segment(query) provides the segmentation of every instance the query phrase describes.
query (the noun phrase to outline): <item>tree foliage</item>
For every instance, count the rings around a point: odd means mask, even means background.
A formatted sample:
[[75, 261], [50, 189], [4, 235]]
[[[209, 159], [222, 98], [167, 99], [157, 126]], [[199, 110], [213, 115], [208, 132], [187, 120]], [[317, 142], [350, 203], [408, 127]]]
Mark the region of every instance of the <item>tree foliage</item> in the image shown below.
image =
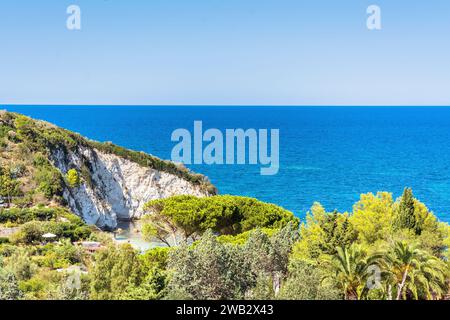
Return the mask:
[[91, 284], [91, 295], [92, 299], [100, 300], [117, 299], [123, 294], [129, 286], [136, 286], [139, 282], [141, 277], [138, 256], [136, 251], [130, 245], [122, 245], [124, 246], [117, 247], [111, 246], [104, 250], [102, 250], [96, 255], [94, 267], [92, 271]]
[[257, 228], [281, 228], [291, 221], [297, 223], [298, 221], [291, 212], [275, 205], [262, 202], [251, 198], [232, 196], [217, 196], [201, 198], [193, 196], [175, 196], [170, 198], [151, 201], [145, 207], [148, 213], [143, 219], [144, 223], [143, 232], [150, 238], [154, 237], [170, 245], [177, 245], [179, 241], [197, 240], [208, 228], [217, 234], [226, 235], [236, 235]]
[[[141, 253], [129, 245], [116, 245], [107, 234], [92, 230], [78, 217], [60, 208], [37, 207], [21, 209], [13, 208], [0, 211], [0, 223], [17, 227], [19, 231], [0, 244], [0, 299], [115, 299], [138, 300], [165, 299], [300, 299], [444, 299], [449, 291], [449, 277], [448, 248], [450, 244], [450, 229], [448, 224], [439, 222], [423, 203], [406, 195], [395, 201], [390, 193], [364, 194], [349, 213], [329, 212], [316, 202], [300, 227], [291, 213], [275, 206], [261, 203], [253, 199], [227, 196], [202, 199], [186, 196], [152, 202], [149, 208], [150, 223], [144, 219], [144, 232], [151, 235], [155, 226], [161, 226], [160, 237], [165, 239], [175, 235], [176, 246], [154, 248]], [[87, 238], [100, 242], [105, 246], [92, 255], [73, 241]], [[398, 228], [400, 212], [414, 214], [414, 224]], [[58, 241], [43, 244], [42, 233], [55, 233]], [[72, 269], [80, 271], [80, 281], [73, 283]]]
[[81, 182], [80, 179], [79, 175], [76, 169], [69, 169], [66, 175], [66, 179], [68, 184], [71, 188], [75, 188], [79, 186]]
[[416, 221], [414, 201], [412, 189], [408, 188], [405, 188], [399, 204], [398, 210], [395, 222], [395, 227], [399, 229], [406, 229], [415, 230], [416, 226]]
[[9, 205], [12, 201], [13, 197], [21, 196], [23, 194], [21, 190], [21, 184], [19, 180], [15, 179], [11, 173], [10, 168], [6, 167], [0, 167], [0, 198], [4, 198]]
[[21, 298], [22, 298], [23, 294], [19, 288], [18, 282], [16, 277], [15, 277], [14, 273], [11, 272], [0, 268], [0, 300], [17, 300]]

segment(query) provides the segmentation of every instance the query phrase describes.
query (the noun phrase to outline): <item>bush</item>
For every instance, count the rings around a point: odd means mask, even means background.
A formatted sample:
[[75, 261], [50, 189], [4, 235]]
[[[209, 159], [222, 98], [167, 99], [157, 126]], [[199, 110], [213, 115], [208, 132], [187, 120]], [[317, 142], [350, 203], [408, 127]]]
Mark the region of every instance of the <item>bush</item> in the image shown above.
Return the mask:
[[44, 231], [44, 227], [42, 223], [37, 221], [32, 221], [24, 224], [20, 229], [19, 233], [15, 235], [14, 234], [14, 238], [15, 242], [21, 242], [25, 243], [30, 244], [36, 241], [40, 241], [42, 240], [42, 236], [45, 232]]
[[[61, 208], [34, 208], [30, 209], [10, 209], [0, 213], [0, 217], [6, 218], [4, 213], [9, 213], [8, 218], [15, 218], [20, 217], [20, 220], [16, 220], [24, 223], [21, 227], [19, 232], [14, 235], [14, 241], [30, 244], [34, 242], [39, 242], [43, 240], [42, 235], [46, 233], [53, 233], [59, 238], [64, 238], [76, 241], [89, 238], [92, 232], [91, 228], [85, 225], [83, 221], [78, 217]], [[11, 214], [12, 212], [16, 214]]]
[[33, 161], [33, 165], [36, 167], [41, 167], [47, 165], [49, 165], [48, 159], [41, 153], [36, 153], [34, 156]]
[[0, 210], [0, 223], [7, 223], [9, 222], [21, 224], [36, 220], [37, 221], [49, 221], [54, 220], [60, 215], [69, 215], [65, 209], [57, 208], [36, 207], [32, 208], [26, 208], [22, 209], [18, 208], [13, 208]]
[[0, 166], [0, 197], [5, 198], [9, 201], [12, 197], [21, 196], [22, 194], [20, 181], [15, 179], [11, 173], [9, 168], [1, 168]]
[[295, 261], [294, 259], [289, 267], [289, 276], [282, 287], [279, 298], [285, 300], [337, 300], [341, 298], [339, 292], [334, 288], [325, 283], [322, 279], [323, 278], [318, 268], [303, 261]]
[[19, 285], [17, 279], [13, 273], [0, 268], [0, 300], [17, 300], [21, 298], [22, 298], [23, 294], [19, 288]]
[[61, 173], [55, 168], [50, 166], [40, 167], [37, 172], [35, 178], [38, 184], [38, 191], [42, 192], [49, 200], [54, 196], [61, 196], [63, 191]]
[[[3, 257], [9, 257], [14, 254], [14, 252], [18, 250], [19, 247], [11, 244], [6, 243], [2, 245], [0, 245], [0, 256]], [[0, 260], [0, 267], [1, 265], [1, 258]]]
[[80, 178], [76, 169], [71, 169], [67, 172], [66, 177], [66, 179], [68, 184], [71, 188], [75, 188], [79, 186], [80, 184]]
[[9, 260], [8, 267], [14, 274], [18, 280], [28, 280], [34, 275], [37, 270], [37, 266], [32, 260], [30, 252], [25, 248], [20, 248], [14, 252]]
[[[222, 235], [218, 237], [217, 236], [217, 240], [222, 243], [226, 243], [234, 245], [244, 245], [248, 240], [251, 235], [254, 231], [255, 230], [251, 230], [235, 235]], [[277, 229], [263, 228], [259, 230], [270, 237], [275, 234], [276, 230]]]
[[46, 284], [42, 279], [36, 278], [32, 278], [30, 279], [25, 281], [21, 281], [19, 284], [19, 289], [25, 294], [35, 293], [39, 293], [41, 291], [45, 288]]
[[146, 251], [144, 255], [140, 256], [143, 266], [148, 273], [149, 270], [156, 269], [161, 269], [163, 270], [167, 268], [167, 261], [169, 256], [170, 248], [162, 247], [155, 247], [157, 248], [150, 249]]
[[81, 240], [88, 239], [92, 233], [92, 231], [90, 227], [86, 226], [79, 226], [81, 227], [77, 227], [74, 231], [74, 236], [75, 240]]

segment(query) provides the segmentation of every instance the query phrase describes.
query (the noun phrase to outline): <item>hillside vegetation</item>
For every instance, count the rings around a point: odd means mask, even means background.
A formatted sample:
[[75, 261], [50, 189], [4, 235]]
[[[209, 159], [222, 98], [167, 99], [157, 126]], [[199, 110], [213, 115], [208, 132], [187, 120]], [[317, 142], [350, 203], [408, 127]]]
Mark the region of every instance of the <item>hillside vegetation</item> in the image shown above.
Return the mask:
[[[0, 189], [0, 196], [21, 207], [35, 203], [45, 203], [49, 204], [53, 202], [64, 204], [61, 195], [65, 184], [70, 185], [76, 177], [65, 177], [51, 163], [51, 152], [58, 149], [75, 150], [81, 146], [94, 148], [103, 152], [113, 154], [136, 163], [142, 166], [169, 173], [188, 181], [212, 194], [216, 193], [216, 189], [203, 175], [192, 173], [187, 168], [169, 161], [165, 161], [142, 152], [132, 151], [108, 142], [104, 143], [89, 140], [76, 133], [57, 127], [47, 122], [35, 120], [19, 114], [4, 111], [0, 111], [0, 160], [3, 191]], [[86, 182], [90, 181], [90, 174], [88, 164], [78, 173]]]
[[[85, 227], [80, 219], [63, 210], [43, 208], [4, 210], [0, 216], [2, 223], [17, 228], [16, 233], [8, 238], [0, 238], [0, 299], [217, 299], [365, 299], [409, 300], [414, 299], [446, 299], [449, 291], [449, 259], [450, 227], [445, 223], [439, 222], [426, 206], [414, 197], [410, 189], [405, 189], [404, 195], [395, 201], [390, 193], [363, 194], [351, 213], [328, 212], [318, 203], [314, 203], [303, 224], [285, 209], [249, 198], [226, 196], [208, 198], [180, 197], [150, 202], [147, 206], [148, 213], [143, 220], [143, 232], [148, 236], [178, 235], [178, 243], [167, 242], [167, 246], [150, 249], [141, 253], [129, 245], [116, 245], [107, 234]], [[101, 242], [101, 249], [91, 254], [75, 242], [84, 239]], [[51, 242], [42, 241], [42, 232], [52, 232], [58, 237]]]

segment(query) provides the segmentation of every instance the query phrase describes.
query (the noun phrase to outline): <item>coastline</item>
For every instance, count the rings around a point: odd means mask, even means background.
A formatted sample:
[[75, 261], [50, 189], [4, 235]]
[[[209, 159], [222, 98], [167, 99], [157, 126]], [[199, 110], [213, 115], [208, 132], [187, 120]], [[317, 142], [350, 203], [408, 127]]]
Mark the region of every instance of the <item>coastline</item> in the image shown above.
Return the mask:
[[[450, 109], [439, 107], [429, 109], [425, 107], [371, 107], [367, 108], [349, 107], [274, 107], [227, 107], [219, 106], [214, 108], [191, 106], [164, 107], [156, 106], [126, 106], [122, 108], [113, 106], [2, 106], [15, 111], [21, 111], [31, 116], [53, 122], [95, 140], [108, 141], [136, 150], [142, 150], [159, 156], [163, 159], [170, 159], [172, 143], [169, 138], [173, 129], [191, 127], [194, 120], [203, 119], [207, 127], [228, 128], [249, 128], [253, 127], [280, 128], [280, 172], [272, 178], [259, 177], [257, 168], [253, 166], [229, 166], [189, 165], [191, 170], [205, 174], [222, 193], [249, 196], [280, 205], [292, 211], [303, 219], [315, 201], [320, 201], [328, 210], [351, 211], [360, 194], [382, 190], [393, 192], [394, 197], [400, 196], [404, 186], [411, 186], [420, 199], [426, 202], [442, 221], [450, 222], [450, 203], [447, 196], [450, 191], [450, 171], [446, 169], [450, 152]], [[300, 191], [288, 186], [295, 185], [300, 186]]]

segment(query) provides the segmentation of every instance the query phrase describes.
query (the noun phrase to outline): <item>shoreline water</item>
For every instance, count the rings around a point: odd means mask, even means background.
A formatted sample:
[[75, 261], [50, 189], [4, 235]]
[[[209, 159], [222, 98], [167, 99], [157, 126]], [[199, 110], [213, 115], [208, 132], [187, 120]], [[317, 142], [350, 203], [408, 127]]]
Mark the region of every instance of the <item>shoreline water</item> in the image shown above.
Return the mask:
[[[151, 242], [144, 240], [142, 234], [140, 230], [140, 224], [138, 220], [132, 220], [128, 221], [118, 221], [118, 225], [116, 231], [112, 232], [115, 243], [122, 244], [129, 244], [140, 251], [144, 252], [149, 249], [156, 247], [166, 247], [166, 245], [162, 243], [154, 241]], [[120, 232], [116, 232], [120, 229]]]

